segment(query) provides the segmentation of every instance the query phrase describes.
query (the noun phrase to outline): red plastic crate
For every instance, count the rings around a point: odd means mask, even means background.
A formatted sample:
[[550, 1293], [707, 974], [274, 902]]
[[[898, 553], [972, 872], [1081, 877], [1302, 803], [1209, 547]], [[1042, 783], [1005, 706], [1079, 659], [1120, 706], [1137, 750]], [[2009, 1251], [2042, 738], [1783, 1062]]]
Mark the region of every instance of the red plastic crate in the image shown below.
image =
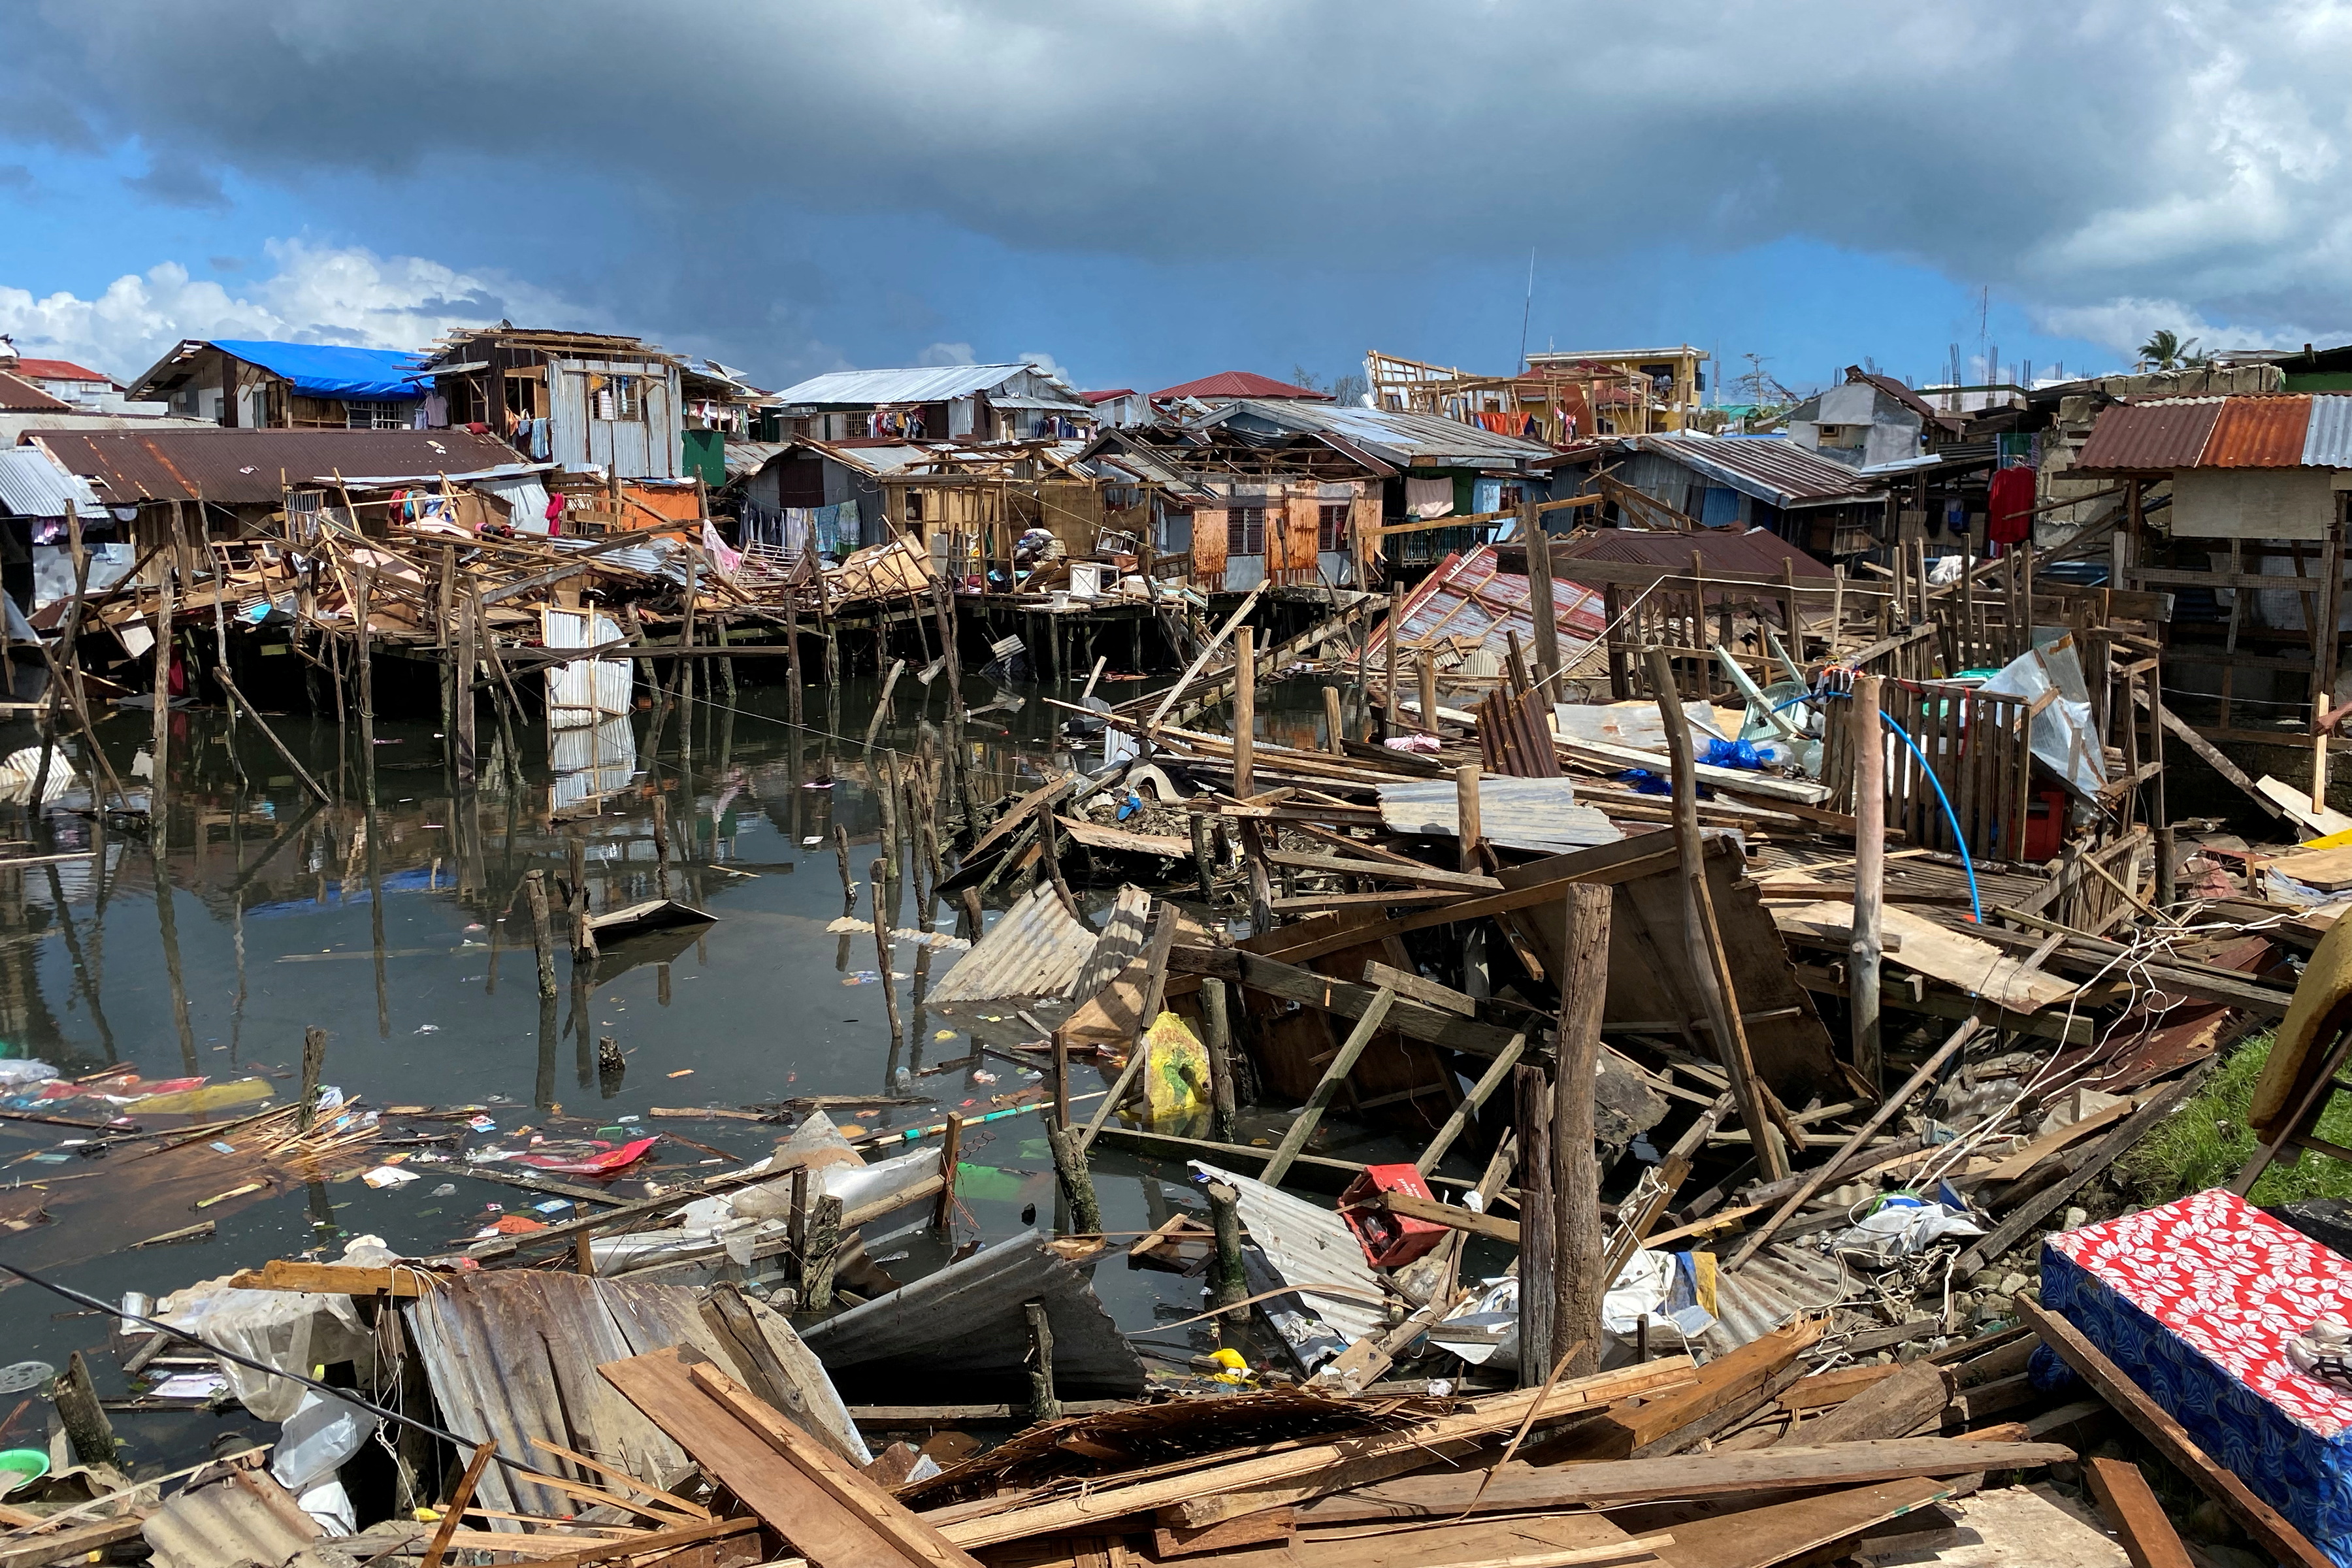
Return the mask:
[[1373, 1164], [1351, 1182], [1341, 1195], [1339, 1212], [1355, 1234], [1372, 1265], [1384, 1268], [1402, 1267], [1432, 1250], [1446, 1235], [1449, 1227], [1370, 1205], [1377, 1193], [1401, 1194], [1426, 1200], [1433, 1196], [1415, 1165], [1409, 1163]]

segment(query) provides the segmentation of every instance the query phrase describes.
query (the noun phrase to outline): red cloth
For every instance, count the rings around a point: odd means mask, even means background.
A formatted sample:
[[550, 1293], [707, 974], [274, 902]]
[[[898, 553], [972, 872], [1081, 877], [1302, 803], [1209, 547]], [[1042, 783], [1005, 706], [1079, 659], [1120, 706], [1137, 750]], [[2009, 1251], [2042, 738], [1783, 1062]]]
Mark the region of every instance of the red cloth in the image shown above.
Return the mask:
[[2023, 542], [2029, 536], [2036, 492], [2035, 473], [2032, 468], [2021, 466], [2000, 468], [1990, 479], [1988, 506], [1988, 538], [1996, 544], [2010, 545]]

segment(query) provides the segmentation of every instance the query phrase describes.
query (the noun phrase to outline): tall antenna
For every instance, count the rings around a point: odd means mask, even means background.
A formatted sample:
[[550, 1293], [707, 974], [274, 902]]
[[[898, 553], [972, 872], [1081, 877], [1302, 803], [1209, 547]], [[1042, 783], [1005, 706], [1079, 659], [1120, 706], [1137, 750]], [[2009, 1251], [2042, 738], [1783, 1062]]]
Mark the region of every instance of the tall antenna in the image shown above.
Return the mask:
[[1525, 302], [1523, 306], [1523, 321], [1518, 357], [1514, 366], [1514, 376], [1526, 368], [1527, 340], [1531, 315], [1532, 282], [1537, 249], [1531, 246]]

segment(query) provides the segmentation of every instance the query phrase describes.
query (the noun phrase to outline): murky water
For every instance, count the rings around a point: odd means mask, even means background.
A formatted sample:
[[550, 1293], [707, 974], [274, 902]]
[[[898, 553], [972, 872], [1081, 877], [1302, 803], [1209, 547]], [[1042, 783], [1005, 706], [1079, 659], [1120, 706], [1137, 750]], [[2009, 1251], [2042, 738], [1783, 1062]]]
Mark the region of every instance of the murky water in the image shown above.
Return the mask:
[[[147, 1079], [266, 1079], [281, 1103], [296, 1096], [306, 1027], [327, 1030], [323, 1079], [373, 1107], [475, 1105], [498, 1131], [466, 1140], [520, 1147], [530, 1135], [617, 1142], [659, 1131], [657, 1179], [677, 1180], [767, 1152], [784, 1128], [743, 1121], [654, 1118], [655, 1108], [738, 1107], [816, 1094], [887, 1095], [896, 1082], [937, 1104], [877, 1110], [864, 1127], [937, 1122], [948, 1109], [976, 1114], [1034, 1081], [919, 1004], [923, 978], [956, 956], [897, 947], [905, 1034], [893, 1050], [871, 931], [828, 932], [845, 908], [833, 829], [846, 829], [860, 889], [881, 836], [862, 742], [875, 684], [812, 689], [806, 736], [789, 727], [783, 689], [746, 683], [733, 699], [697, 703], [690, 727], [671, 717], [649, 756], [650, 713], [608, 726], [600, 755], [550, 758], [545, 730], [523, 731], [518, 788], [486, 706], [478, 787], [455, 790], [434, 723], [385, 720], [377, 725], [374, 812], [366, 807], [356, 732], [299, 716], [271, 721], [336, 800], [316, 804], [256, 730], [210, 711], [173, 715], [162, 835], [107, 829], [62, 811], [35, 827], [27, 854], [95, 854], [0, 873], [0, 1042], [72, 1078], [125, 1066]], [[163, 1182], [151, 1139], [87, 1156], [99, 1131], [0, 1120], [0, 1181], [48, 1194], [49, 1223], [0, 1234], [0, 1256], [105, 1299], [166, 1291], [274, 1258], [339, 1254], [349, 1237], [373, 1233], [404, 1253], [439, 1252], [541, 1195], [477, 1178], [462, 1162], [407, 1164], [420, 1179], [379, 1191], [359, 1178], [412, 1134], [446, 1134], [453, 1124], [387, 1114], [383, 1144], [329, 1161], [320, 1182], [288, 1181], [195, 1208], [252, 1179], [246, 1152]], [[709, 927], [612, 945], [588, 977], [558, 952], [556, 998], [539, 995], [523, 876], [566, 877], [566, 838], [583, 838], [593, 908], [604, 911], [667, 894], [717, 917]], [[1026, 1114], [968, 1131], [958, 1239], [993, 1239], [1054, 1218], [1055, 1185], [1036, 1116]], [[1033, 699], [1021, 710], [977, 713], [966, 729], [975, 775], [1002, 793], [1033, 786], [1053, 754], [1055, 710]], [[111, 1322], [20, 1283], [5, 1291], [0, 1363], [103, 1348]], [[1163, 1220], [1182, 1172], [1103, 1149], [1097, 1163], [1106, 1229], [1139, 1232]], [[1130, 1331], [1199, 1309], [1199, 1282], [1122, 1267], [1114, 1256], [1093, 1274], [1107, 1307]], [[117, 1415], [141, 1462], [199, 1453], [215, 1418], [179, 1412]], [[909, 1279], [944, 1259], [918, 1207], [866, 1229], [868, 1252]], [[946, 692], [901, 681], [883, 745], [942, 744]], [[100, 722], [107, 754], [128, 781], [151, 741], [148, 717], [125, 713]], [[550, 818], [589, 789], [585, 765], [613, 792], [561, 827]], [[37, 1400], [0, 1438], [37, 1440], [47, 1407]], [[212, 1217], [210, 1238], [123, 1250]], [[665, 873], [654, 842], [656, 799], [664, 803], [672, 857]], [[617, 1079], [598, 1069], [598, 1041], [610, 1037], [626, 1064]], [[92, 1356], [103, 1394], [122, 1393], [111, 1356]], [[1074, 1074], [1074, 1095], [1103, 1087], [1090, 1068]], [[1162, 1349], [1181, 1361], [1189, 1335], [1176, 1330]], [[20, 724], [3, 738], [10, 750], [33, 739]]]

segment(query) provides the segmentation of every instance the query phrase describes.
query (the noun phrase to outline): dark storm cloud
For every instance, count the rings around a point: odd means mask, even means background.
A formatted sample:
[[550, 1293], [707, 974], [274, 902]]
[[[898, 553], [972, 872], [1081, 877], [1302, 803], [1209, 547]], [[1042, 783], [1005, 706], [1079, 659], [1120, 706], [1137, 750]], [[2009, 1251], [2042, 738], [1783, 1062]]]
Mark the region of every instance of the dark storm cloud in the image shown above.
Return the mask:
[[1663, 242], [1717, 250], [1802, 236], [2001, 284], [2052, 307], [2156, 297], [2229, 300], [2253, 315], [2314, 309], [2343, 293], [2352, 231], [2339, 216], [2352, 11], [2306, 0], [2088, 0], [2072, 8], [1914, 6], [1827, 0], [1656, 7], [1542, 0], [1436, 5], [1402, 0], [1217, 0], [1051, 12], [928, 0], [883, 6], [824, 0], [679, 11], [620, 0], [549, 5], [415, 0], [394, 11], [313, 0], [44, 5], [0, 21], [27, 75], [107, 85], [74, 101], [100, 132], [266, 177], [346, 168], [397, 178], [450, 154], [607, 181], [622, 199], [710, 221], [780, 210], [928, 216], [1026, 250], [1184, 260], [1240, 258], [1380, 268], [1535, 246], [1591, 255]]

